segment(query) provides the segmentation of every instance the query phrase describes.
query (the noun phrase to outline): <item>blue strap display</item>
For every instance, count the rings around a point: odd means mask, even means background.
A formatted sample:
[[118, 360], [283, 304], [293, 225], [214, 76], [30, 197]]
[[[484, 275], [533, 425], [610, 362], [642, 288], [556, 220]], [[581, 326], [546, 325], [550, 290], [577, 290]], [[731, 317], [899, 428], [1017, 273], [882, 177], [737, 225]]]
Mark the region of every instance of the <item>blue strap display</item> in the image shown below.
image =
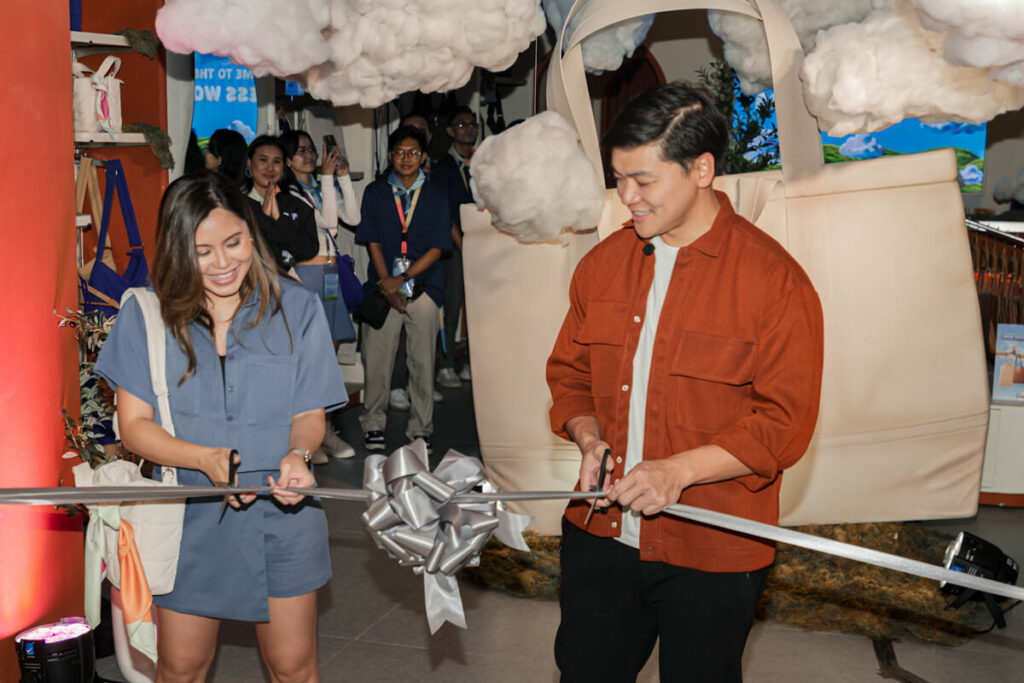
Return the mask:
[[[121, 296], [127, 288], [145, 286], [149, 278], [148, 267], [122, 164], [118, 159], [106, 161], [106, 182], [96, 258], [88, 282], [83, 282], [83, 299], [85, 311], [101, 310], [109, 314], [116, 313]], [[129, 262], [122, 276], [103, 262], [101, 249], [106, 245], [115, 193], [118, 198], [129, 242]]]

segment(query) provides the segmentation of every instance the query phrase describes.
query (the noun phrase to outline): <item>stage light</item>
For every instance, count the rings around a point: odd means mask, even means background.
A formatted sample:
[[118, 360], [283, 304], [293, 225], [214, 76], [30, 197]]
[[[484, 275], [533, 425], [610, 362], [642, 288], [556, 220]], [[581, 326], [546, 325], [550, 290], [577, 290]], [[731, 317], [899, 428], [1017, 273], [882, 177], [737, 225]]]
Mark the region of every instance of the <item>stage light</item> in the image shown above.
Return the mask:
[[21, 673], [20, 683], [92, 683], [95, 676], [95, 656], [92, 630], [85, 618], [69, 617], [55, 623], [38, 626], [22, 632], [16, 636], [15, 642]]
[[[948, 569], [1015, 585], [1019, 574], [1019, 564], [1000, 550], [996, 545], [967, 532], [962, 532], [950, 543], [945, 552], [944, 566]], [[998, 604], [1004, 598], [942, 581], [939, 586], [942, 593], [957, 596], [948, 608], [959, 608], [971, 600], [984, 601], [999, 627], [1005, 629], [1006, 623], [1002, 608]]]

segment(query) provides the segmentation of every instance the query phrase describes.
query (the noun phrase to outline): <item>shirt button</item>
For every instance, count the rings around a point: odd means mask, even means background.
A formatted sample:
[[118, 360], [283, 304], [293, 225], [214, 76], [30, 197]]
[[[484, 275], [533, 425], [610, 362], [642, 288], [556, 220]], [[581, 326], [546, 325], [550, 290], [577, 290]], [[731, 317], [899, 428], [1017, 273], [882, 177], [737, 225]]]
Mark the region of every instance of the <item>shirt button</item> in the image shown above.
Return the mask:
[[233, 360], [233, 354], [227, 354], [226, 357], [227, 360]]
[[610, 525], [612, 529], [613, 528], [617, 528], [618, 527], [618, 523], [614, 521], [612, 521]]
[[654, 547], [650, 545], [648, 547], [647, 545], [646, 552], [649, 554], [653, 554], [654, 552]]
[[232, 386], [228, 386], [227, 388], [228, 392], [234, 392], [234, 387]]
[[627, 392], [629, 388], [628, 385], [624, 384], [621, 388], [623, 392]]
[[633, 320], [634, 320], [635, 323], [640, 323], [641, 321], [641, 317], [639, 316], [634, 316]]
[[226, 416], [226, 420], [229, 422], [233, 421], [233, 415], [230, 415], [230, 414]]
[[623, 460], [621, 456], [617, 456], [619, 457], [616, 457], [616, 463], [622, 464]]

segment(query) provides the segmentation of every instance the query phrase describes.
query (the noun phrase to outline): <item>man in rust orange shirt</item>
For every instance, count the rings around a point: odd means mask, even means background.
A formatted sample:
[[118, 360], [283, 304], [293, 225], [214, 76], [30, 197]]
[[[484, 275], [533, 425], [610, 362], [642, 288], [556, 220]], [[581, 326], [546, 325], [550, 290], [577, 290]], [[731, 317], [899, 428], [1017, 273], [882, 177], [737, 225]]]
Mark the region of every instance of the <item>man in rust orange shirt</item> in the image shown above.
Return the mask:
[[728, 141], [727, 123], [707, 91], [679, 82], [655, 87], [631, 100], [604, 137], [620, 196], [633, 214], [632, 224], [604, 240], [581, 260], [572, 279], [569, 309], [546, 369], [553, 400], [550, 416], [554, 432], [577, 443], [582, 455], [579, 486], [583, 491], [597, 485], [602, 454], [609, 449], [607, 498], [586, 526], [588, 503], [570, 503], [563, 519], [561, 621], [554, 649], [563, 681], [634, 681], [658, 638], [661, 681], [740, 682], [742, 652], [775, 550], [770, 543], [662, 514], [665, 507], [678, 502], [776, 524], [781, 473], [804, 454], [816, 422], [822, 368], [823, 336], [820, 302], [806, 274], [778, 243], [734, 212], [727, 197], [711, 186]]

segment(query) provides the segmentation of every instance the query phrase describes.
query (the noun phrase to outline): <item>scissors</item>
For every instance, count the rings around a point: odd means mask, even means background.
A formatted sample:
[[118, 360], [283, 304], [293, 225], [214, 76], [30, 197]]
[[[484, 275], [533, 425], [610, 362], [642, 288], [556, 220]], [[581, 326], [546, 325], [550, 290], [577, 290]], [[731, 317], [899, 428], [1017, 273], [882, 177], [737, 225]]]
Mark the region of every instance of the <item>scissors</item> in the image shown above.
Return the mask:
[[[229, 473], [227, 482], [217, 482], [215, 486], [226, 488], [235, 488], [235, 481], [238, 465], [235, 461], [235, 456], [238, 455], [238, 451], [232, 448], [229, 458]], [[222, 505], [220, 506], [218, 524], [222, 520], [226, 509], [228, 505], [231, 494], [229, 493], [223, 497]]]
[[[591, 488], [592, 491], [603, 492], [605, 478], [607, 473], [605, 469], [609, 458], [611, 455], [611, 448], [605, 450], [602, 457], [597, 486]], [[584, 521], [584, 528], [588, 527], [590, 521], [594, 513], [599, 497], [594, 497], [590, 509]]]

